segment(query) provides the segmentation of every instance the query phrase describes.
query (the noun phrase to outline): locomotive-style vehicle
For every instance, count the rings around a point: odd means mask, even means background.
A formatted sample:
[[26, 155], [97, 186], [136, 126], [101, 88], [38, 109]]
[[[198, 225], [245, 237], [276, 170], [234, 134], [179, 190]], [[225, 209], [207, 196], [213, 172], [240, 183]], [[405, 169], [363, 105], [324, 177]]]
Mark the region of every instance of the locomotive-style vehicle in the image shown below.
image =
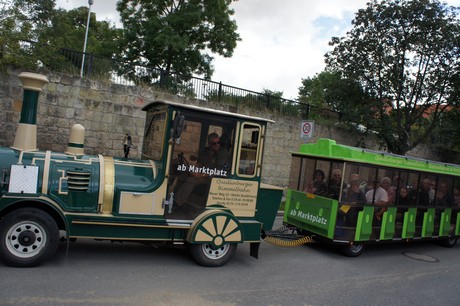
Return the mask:
[[146, 243], [186, 244], [190, 247], [192, 256], [199, 264], [206, 266], [221, 266], [232, 258], [239, 243], [249, 242], [251, 256], [257, 257], [262, 231], [271, 230], [282, 195], [282, 189], [261, 182], [262, 160], [267, 123], [271, 120], [164, 101], [155, 101], [142, 108], [147, 112], [142, 153], [145, 159], [134, 159], [84, 154], [84, 128], [78, 124], [72, 127], [66, 152], [39, 151], [36, 142], [36, 118], [39, 94], [48, 81], [44, 75], [23, 72], [19, 76], [23, 84], [24, 94], [20, 120], [12, 147], [0, 147], [0, 169], [2, 173], [0, 189], [0, 259], [10, 266], [35, 266], [55, 255], [62, 234], [68, 240], [80, 238], [92, 238], [100, 240], [135, 241]]

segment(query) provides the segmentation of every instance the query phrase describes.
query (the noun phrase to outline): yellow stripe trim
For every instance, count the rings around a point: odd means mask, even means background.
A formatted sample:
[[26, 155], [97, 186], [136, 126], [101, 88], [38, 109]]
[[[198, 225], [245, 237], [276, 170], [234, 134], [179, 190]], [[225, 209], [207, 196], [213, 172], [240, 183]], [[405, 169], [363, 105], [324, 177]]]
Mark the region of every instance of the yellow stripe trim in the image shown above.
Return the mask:
[[157, 228], [168, 228], [187, 229], [191, 227], [189, 226], [180, 226], [160, 225], [153, 225], [139, 224], [119, 223], [101, 222], [81, 221], [72, 221], [72, 224], [87, 225], [96, 225], [113, 226], [132, 227], [136, 227]]
[[104, 157], [104, 181], [103, 190], [104, 188], [102, 207], [102, 214], [111, 214], [113, 209], [114, 189], [115, 174], [114, 165], [114, 161], [112, 157]]

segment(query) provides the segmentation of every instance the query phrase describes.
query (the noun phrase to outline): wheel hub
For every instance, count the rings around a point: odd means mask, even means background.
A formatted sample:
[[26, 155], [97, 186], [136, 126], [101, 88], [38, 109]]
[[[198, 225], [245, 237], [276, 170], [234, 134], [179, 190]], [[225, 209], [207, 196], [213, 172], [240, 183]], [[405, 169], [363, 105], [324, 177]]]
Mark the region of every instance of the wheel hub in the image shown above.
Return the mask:
[[29, 230], [26, 231], [22, 232], [21, 232], [18, 237], [18, 240], [21, 245], [26, 247], [34, 244], [36, 240], [36, 237], [34, 233]]

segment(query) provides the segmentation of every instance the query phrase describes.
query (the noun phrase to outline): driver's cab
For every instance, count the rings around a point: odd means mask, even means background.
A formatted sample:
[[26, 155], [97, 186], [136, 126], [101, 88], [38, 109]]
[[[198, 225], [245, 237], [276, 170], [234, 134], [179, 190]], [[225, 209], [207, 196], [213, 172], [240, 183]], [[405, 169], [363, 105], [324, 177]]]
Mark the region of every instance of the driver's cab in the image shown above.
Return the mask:
[[167, 186], [165, 198], [165, 219], [192, 220], [210, 206], [228, 208], [236, 217], [255, 217], [257, 196], [259, 190], [261, 171], [263, 141], [267, 121], [264, 119], [194, 106], [161, 101], [151, 104], [144, 108], [147, 112], [147, 116], [143, 149], [143, 153], [146, 157], [162, 162]]

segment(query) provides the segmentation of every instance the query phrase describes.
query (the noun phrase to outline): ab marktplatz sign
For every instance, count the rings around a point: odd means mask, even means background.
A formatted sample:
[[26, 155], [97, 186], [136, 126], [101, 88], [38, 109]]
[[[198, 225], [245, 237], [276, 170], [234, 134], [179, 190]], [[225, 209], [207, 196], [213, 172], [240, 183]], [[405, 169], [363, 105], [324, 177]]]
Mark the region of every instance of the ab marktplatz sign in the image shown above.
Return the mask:
[[301, 123], [301, 127], [300, 138], [303, 139], [309, 139], [313, 138], [314, 129], [315, 123], [314, 121], [302, 121]]

